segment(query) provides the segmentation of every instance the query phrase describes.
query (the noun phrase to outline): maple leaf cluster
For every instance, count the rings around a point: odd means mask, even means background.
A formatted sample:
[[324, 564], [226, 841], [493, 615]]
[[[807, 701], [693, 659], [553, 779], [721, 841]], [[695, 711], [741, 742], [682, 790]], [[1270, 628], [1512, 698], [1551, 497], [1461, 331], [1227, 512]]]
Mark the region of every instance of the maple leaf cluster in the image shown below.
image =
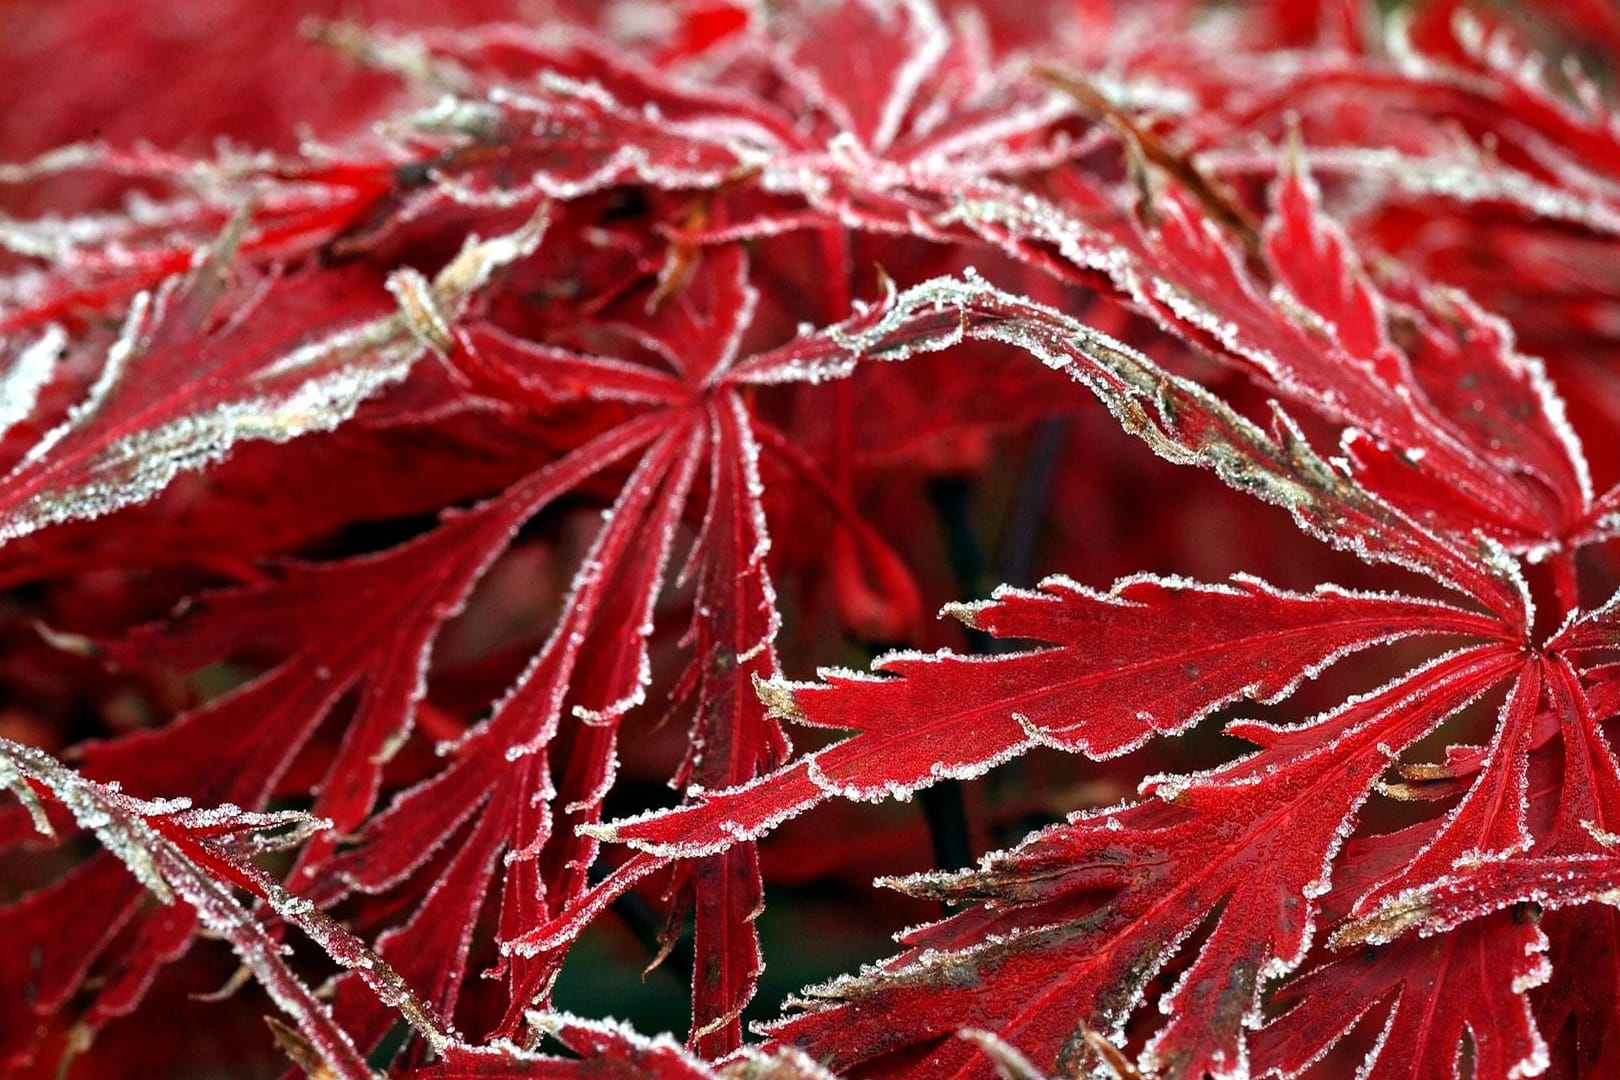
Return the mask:
[[[290, 1063], [312, 1077], [911, 1077], [1620, 1077], [1620, 775], [1609, 725], [1620, 712], [1620, 284], [1620, 117], [1610, 108], [1620, 17], [1597, 1], [1543, 10], [1296, 0], [1027, 4], [989, 0], [644, 0], [332, 5], [16, 3], [0, 9], [0, 669], [0, 1065], [4, 1076], [274, 1075]], [[643, 966], [679, 990], [684, 1034], [641, 1034], [623, 1021]]]

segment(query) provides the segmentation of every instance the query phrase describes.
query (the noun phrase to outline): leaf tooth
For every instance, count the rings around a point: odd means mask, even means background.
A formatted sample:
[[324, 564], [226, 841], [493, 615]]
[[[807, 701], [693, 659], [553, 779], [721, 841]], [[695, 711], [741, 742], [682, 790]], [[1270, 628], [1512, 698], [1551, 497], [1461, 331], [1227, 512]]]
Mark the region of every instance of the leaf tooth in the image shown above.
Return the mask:
[[948, 617], [956, 619], [968, 628], [981, 631], [985, 629], [979, 622], [979, 615], [987, 608], [993, 606], [994, 601], [963, 601], [946, 603], [939, 610], [940, 617]]
[[764, 679], [756, 674], [752, 676], [755, 693], [766, 708], [770, 715], [777, 719], [805, 723], [806, 716], [795, 695], [795, 690], [805, 684], [795, 684], [779, 678]]
[[425, 346], [442, 357], [451, 352], [455, 346], [449, 325], [426, 278], [412, 267], [405, 267], [391, 273], [386, 280], [386, 288], [396, 298], [407, 329]]
[[990, 1031], [976, 1028], [963, 1028], [957, 1032], [957, 1037], [977, 1044], [984, 1052], [994, 1066], [1000, 1080], [1046, 1080], [1046, 1074], [1037, 1069], [1026, 1057], [1013, 1046]]
[[1371, 913], [1343, 924], [1326, 941], [1330, 949], [1340, 950], [1361, 945], [1382, 945], [1393, 941], [1412, 928], [1423, 925], [1431, 915], [1426, 888], [1413, 888], [1390, 898]]

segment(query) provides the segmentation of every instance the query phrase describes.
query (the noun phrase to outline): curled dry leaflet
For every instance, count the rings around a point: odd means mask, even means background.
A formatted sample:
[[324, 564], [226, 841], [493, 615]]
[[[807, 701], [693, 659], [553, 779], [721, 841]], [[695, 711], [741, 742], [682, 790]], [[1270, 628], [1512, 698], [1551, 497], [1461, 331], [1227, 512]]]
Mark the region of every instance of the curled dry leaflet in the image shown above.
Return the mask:
[[1305, 2], [1028, 4], [987, 0], [559, 1], [525, 4], [378, 3], [368, 22], [310, 22], [299, 7], [224, 1], [202, 31], [185, 5], [25, 5], [0, 56], [18, 99], [0, 123], [0, 788], [0, 1074], [19, 1076], [485, 1077], [1620, 1077], [1620, 557], [1620, 119], [1611, 109], [1620, 20], [1607, 5]]

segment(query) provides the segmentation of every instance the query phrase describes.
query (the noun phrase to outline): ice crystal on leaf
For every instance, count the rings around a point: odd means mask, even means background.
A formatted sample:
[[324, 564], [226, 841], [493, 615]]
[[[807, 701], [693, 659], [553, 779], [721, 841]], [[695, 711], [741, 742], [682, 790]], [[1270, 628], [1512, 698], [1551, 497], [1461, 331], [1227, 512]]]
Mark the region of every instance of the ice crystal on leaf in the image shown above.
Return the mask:
[[[377, 23], [307, 23], [281, 71], [231, 33], [214, 43], [266, 107], [235, 119], [201, 107], [107, 118], [100, 72], [71, 87], [19, 38], [0, 57], [39, 93], [38, 114], [0, 119], [0, 664], [0, 849], [0, 1071], [182, 1069], [183, 1043], [127, 1035], [218, 958], [196, 940], [221, 938], [280, 1013], [264, 1043], [312, 1075], [429, 1077], [1246, 1076], [1607, 1076], [1620, 1073], [1620, 777], [1609, 726], [1620, 709], [1615, 289], [1620, 131], [1603, 89], [1620, 26], [1588, 3], [1538, 23], [1436, 3], [1022, 5], [974, 0], [548, 3], [540, 26], [493, 2], [450, 17], [401, 0]], [[817, 953], [843, 926], [762, 930], [760, 914], [807, 882], [867, 890], [841, 913], [850, 930], [901, 927], [898, 953], [777, 1000], [759, 1001], [766, 958]], [[686, 983], [686, 1033], [642, 1035], [569, 991], [616, 923]], [[196, 97], [153, 28], [71, 2], [37, 24], [66, 42], [105, 24], [134, 71]], [[928, 829], [879, 806], [921, 795]]]

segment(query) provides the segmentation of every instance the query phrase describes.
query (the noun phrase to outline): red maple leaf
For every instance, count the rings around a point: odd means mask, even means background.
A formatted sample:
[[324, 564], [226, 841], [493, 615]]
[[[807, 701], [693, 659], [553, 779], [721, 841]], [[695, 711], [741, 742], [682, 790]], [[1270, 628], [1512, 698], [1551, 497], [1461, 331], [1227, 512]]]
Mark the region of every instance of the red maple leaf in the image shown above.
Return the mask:
[[[207, 968], [197, 937], [222, 937], [279, 1011], [274, 1042], [306, 1072], [345, 1077], [859, 1075], [1337, 1075], [1605, 1075], [1618, 1066], [1620, 772], [1606, 725], [1620, 708], [1617, 536], [1614, 250], [1620, 137], [1598, 80], [1539, 70], [1535, 47], [1613, 51], [1615, 20], [1584, 3], [1529, 31], [1437, 1], [1396, 20], [1344, 3], [1050, 5], [883, 0], [583, 5], [554, 0], [544, 26], [426, 27], [418, 4], [387, 4], [392, 28], [317, 22], [284, 65], [353, 63], [342, 99], [303, 139], [201, 102], [193, 69], [121, 125], [76, 146], [121, 77], [91, 70], [71, 89], [29, 42], [117, 37], [107, 70], [155, 74], [189, 38], [70, 3], [0, 49], [12, 85], [43, 83], [34, 122], [0, 124], [0, 311], [0, 778], [19, 800], [0, 812], [2, 933], [0, 1059], [6, 1069], [170, 1069], [154, 1044], [121, 1058], [119, 1019]], [[951, 914], [901, 933], [899, 954], [802, 992], [749, 1043], [744, 1018], [775, 942], [757, 916], [796, 884], [850, 881], [887, 856], [895, 900], [842, 908], [848, 928], [951, 904]], [[586, 957], [613, 911], [690, 982], [686, 1041], [563, 1012], [570, 958]], [[241, 26], [218, 39], [264, 115], [314, 111], [322, 89], [282, 75]], [[940, 869], [923, 870], [919, 825], [831, 836], [832, 802], [879, 803], [922, 793]], [[38, 852], [41, 831], [106, 849]], [[196, 150], [219, 132], [277, 148]]]

